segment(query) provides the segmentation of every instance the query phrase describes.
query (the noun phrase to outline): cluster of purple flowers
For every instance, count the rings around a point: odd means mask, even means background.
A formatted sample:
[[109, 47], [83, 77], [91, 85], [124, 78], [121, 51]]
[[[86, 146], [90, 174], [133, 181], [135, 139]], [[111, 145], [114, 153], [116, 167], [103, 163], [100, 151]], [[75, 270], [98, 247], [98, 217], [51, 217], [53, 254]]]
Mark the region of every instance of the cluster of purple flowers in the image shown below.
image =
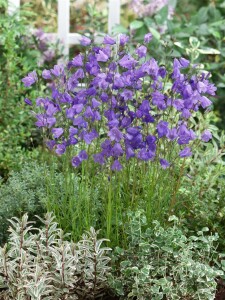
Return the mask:
[[[118, 37], [118, 41], [109, 36], [105, 36], [102, 46], [92, 45], [92, 41], [86, 37], [82, 38], [81, 43], [85, 48], [84, 54], [79, 54], [70, 61], [67, 66], [61, 65], [56, 65], [51, 69], [42, 71], [42, 78], [47, 81], [51, 81], [51, 96], [36, 98], [36, 106], [40, 109], [40, 113], [35, 113], [36, 119], [36, 126], [46, 128], [52, 138], [47, 141], [47, 146], [59, 155], [64, 154], [69, 147], [79, 152], [72, 159], [72, 166], [77, 167], [91, 155], [96, 163], [103, 164], [110, 162], [112, 170], [122, 170], [123, 162], [135, 158], [144, 161], [158, 161], [164, 169], [168, 168], [177, 157], [185, 158], [192, 155], [191, 144], [195, 139], [200, 138], [207, 143], [212, 137], [209, 130], [205, 130], [199, 138], [191, 127], [190, 118], [196, 111], [205, 109], [212, 104], [206, 95], [215, 95], [215, 86], [208, 81], [209, 75], [198, 74], [196, 67], [191, 65], [189, 61], [183, 58], [174, 60], [172, 69], [168, 71], [165, 66], [160, 66], [154, 58], [148, 58], [146, 45], [150, 42], [152, 37], [150, 33], [145, 36], [143, 45], [139, 45], [133, 53], [129, 53], [128, 47], [129, 37], [123, 34]], [[38, 80], [35, 70], [23, 79], [24, 85], [28, 87]], [[29, 99], [24, 99], [28, 105], [33, 105]], [[85, 149], [89, 149], [88, 154]]]

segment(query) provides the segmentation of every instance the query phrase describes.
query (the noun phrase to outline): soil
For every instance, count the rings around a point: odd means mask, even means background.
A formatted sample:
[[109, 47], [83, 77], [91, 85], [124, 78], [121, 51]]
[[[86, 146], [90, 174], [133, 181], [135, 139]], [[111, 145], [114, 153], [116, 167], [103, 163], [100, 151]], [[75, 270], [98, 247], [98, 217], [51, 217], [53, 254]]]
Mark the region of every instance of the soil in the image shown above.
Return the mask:
[[225, 282], [221, 280], [218, 282], [217, 292], [216, 295], [215, 300], [225, 300]]

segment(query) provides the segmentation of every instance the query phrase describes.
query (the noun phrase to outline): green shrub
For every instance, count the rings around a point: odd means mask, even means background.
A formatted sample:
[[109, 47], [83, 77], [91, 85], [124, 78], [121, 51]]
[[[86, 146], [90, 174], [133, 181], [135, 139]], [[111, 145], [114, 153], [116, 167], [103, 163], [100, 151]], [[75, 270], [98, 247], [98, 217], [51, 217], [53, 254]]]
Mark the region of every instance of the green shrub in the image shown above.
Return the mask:
[[1, 285], [6, 289], [3, 293], [4, 299], [35, 299], [39, 300], [62, 299], [95, 299], [107, 290], [107, 276], [110, 270], [108, 264], [110, 260], [108, 254], [111, 249], [101, 246], [105, 239], [98, 240], [96, 231], [92, 228], [87, 233], [82, 236], [82, 240], [77, 243], [69, 242], [64, 239], [69, 237], [64, 234], [62, 230], [58, 228], [58, 224], [54, 220], [52, 213], [47, 213], [44, 219], [39, 218], [44, 227], [38, 230], [32, 226], [32, 222], [28, 222], [28, 214], [23, 215], [22, 220], [15, 218], [11, 220], [9, 243], [0, 249], [0, 277]]
[[[2, 9], [0, 21], [0, 109], [1, 113], [0, 124], [0, 176], [7, 177], [10, 170], [20, 169], [24, 161], [24, 157], [31, 156], [30, 150], [41, 143], [40, 134], [34, 127], [30, 115], [29, 110], [24, 102], [25, 95], [23, 83], [21, 81], [24, 76], [32, 70], [37, 68], [40, 62], [43, 61], [44, 51], [50, 49], [50, 45], [44, 39], [40, 40], [37, 34], [32, 34], [30, 26], [27, 26], [27, 16], [34, 17], [33, 13], [20, 9], [20, 16], [16, 13], [9, 16], [6, 9], [8, 1], [2, 0], [0, 3], [0, 10]], [[43, 68], [54, 64], [60, 56], [57, 43], [55, 43], [55, 58], [50, 62], [45, 60], [42, 64]], [[35, 92], [29, 90], [27, 97], [35, 96]]]
[[146, 223], [146, 219], [141, 210], [134, 214], [130, 214], [130, 222], [127, 227], [127, 233], [130, 241], [126, 250], [118, 248], [114, 255], [114, 262], [116, 267], [114, 269], [114, 276], [110, 280], [111, 285], [121, 297], [120, 299], [136, 299], [140, 300], [149, 299], [165, 299], [169, 300], [182, 299], [194, 300], [195, 299], [210, 300], [214, 299], [217, 284], [216, 277], [224, 273], [210, 265], [212, 259], [216, 254], [215, 243], [218, 239], [218, 235], [210, 235], [206, 236], [204, 232], [209, 230], [205, 227], [194, 236], [189, 237], [182, 231], [177, 223], [178, 219], [174, 216], [169, 219], [174, 222], [174, 226], [165, 229], [155, 220], [154, 227], [145, 229]]
[[43, 204], [46, 199], [47, 195], [46, 184], [46, 179], [45, 175], [47, 171], [47, 167], [39, 165], [35, 162], [31, 162], [25, 164], [22, 169], [18, 172], [12, 172], [6, 183], [1, 182], [0, 189], [0, 240], [1, 244], [5, 240], [8, 235], [7, 230], [9, 223], [7, 219], [11, 218], [14, 216], [21, 217], [27, 211], [32, 217], [36, 214], [42, 214], [44, 211], [44, 206]]
[[88, 229], [84, 218], [82, 224], [79, 224], [80, 216], [77, 214], [82, 213], [85, 205], [92, 200], [93, 205], [93, 209], [91, 213], [92, 225], [99, 228], [99, 214], [103, 212], [99, 199], [99, 195], [98, 184], [93, 188], [81, 186], [80, 180], [80, 176], [73, 176], [69, 178], [62, 169], [60, 171], [60, 163], [58, 166], [52, 161], [51, 165], [41, 164], [36, 161], [31, 161], [24, 164], [23, 168], [19, 171], [13, 171], [6, 182], [1, 181], [0, 188], [0, 243], [6, 240], [8, 235], [7, 230], [9, 224], [8, 220], [14, 216], [21, 217], [24, 213], [28, 212], [31, 218], [36, 214], [40, 215], [47, 211], [53, 211], [60, 226], [63, 230], [70, 233], [74, 239], [81, 236], [77, 233], [80, 228]]

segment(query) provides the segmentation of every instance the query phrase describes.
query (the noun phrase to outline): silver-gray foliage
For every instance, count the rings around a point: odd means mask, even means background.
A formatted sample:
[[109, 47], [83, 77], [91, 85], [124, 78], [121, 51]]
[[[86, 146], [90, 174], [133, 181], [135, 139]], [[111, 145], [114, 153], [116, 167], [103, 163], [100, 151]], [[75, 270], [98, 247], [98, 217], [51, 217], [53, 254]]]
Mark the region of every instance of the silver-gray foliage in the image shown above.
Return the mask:
[[37, 217], [45, 225], [41, 230], [34, 227], [34, 222], [29, 222], [27, 213], [24, 215], [21, 220], [16, 217], [9, 221], [11, 222], [9, 241], [3, 248], [0, 248], [0, 282], [3, 296], [5, 300], [13, 299], [22, 300], [42, 300], [87, 299], [95, 299], [101, 296], [107, 289], [107, 276], [110, 270], [108, 264], [110, 260], [108, 254], [111, 249], [102, 245], [107, 239], [97, 239], [97, 232], [92, 228], [82, 236], [82, 240], [77, 243], [69, 242], [68, 235], [63, 232], [55, 221], [52, 213], [47, 213], [44, 219]]

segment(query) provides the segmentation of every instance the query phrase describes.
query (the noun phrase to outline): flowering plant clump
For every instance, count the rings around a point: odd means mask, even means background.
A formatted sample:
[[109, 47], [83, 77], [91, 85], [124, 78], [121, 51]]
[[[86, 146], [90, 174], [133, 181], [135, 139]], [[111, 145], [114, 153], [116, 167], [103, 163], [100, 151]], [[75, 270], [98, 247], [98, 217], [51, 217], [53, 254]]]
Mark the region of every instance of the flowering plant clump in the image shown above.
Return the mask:
[[[144, 38], [144, 42], [131, 53], [129, 49], [129, 37], [123, 34], [118, 37], [118, 41], [105, 35], [102, 46], [93, 45], [91, 39], [83, 36], [81, 43], [85, 50], [83, 54], [79, 54], [65, 65], [59, 64], [50, 69], [44, 69], [40, 77], [35, 70], [28, 74], [23, 80], [24, 85], [29, 87], [42, 79], [47, 82], [49, 94], [39, 96], [35, 103], [26, 97], [25, 102], [33, 108], [33, 113], [36, 119], [36, 126], [42, 129], [45, 134], [47, 147], [56, 155], [65, 157], [64, 163], [70, 161], [80, 179], [79, 193], [74, 196], [73, 191], [63, 207], [64, 215], [71, 218], [74, 230], [81, 232], [96, 223], [102, 228], [106, 228], [106, 235], [113, 243], [116, 235], [116, 243], [125, 238], [126, 210], [131, 209], [145, 208], [149, 225], [153, 219], [164, 220], [168, 212], [172, 212], [176, 203], [181, 179], [185, 169], [185, 159], [193, 154], [193, 145], [197, 146], [200, 141], [206, 142], [211, 139], [211, 132], [203, 126], [196, 131], [193, 119], [198, 110], [202, 111], [212, 104], [206, 95], [214, 95], [216, 88], [208, 81], [209, 75], [199, 72], [197, 67], [184, 58], [174, 60], [169, 69], [159, 64], [155, 59], [148, 56], [146, 45], [153, 39], [150, 32]], [[97, 188], [100, 193], [98, 206], [88, 195], [95, 195]], [[71, 168], [66, 167], [65, 176], [73, 182]]]
[[[156, 161], [165, 169], [170, 167], [178, 157], [183, 158], [193, 155], [191, 145], [195, 139], [201, 139], [206, 142], [210, 140], [211, 134], [209, 130], [204, 131], [200, 137], [193, 130], [190, 119], [199, 109], [205, 109], [212, 104], [207, 95], [215, 95], [215, 86], [208, 81], [209, 75], [198, 73], [197, 67], [184, 58], [174, 59], [172, 70], [167, 70], [165, 66], [160, 66], [154, 58], [147, 58], [147, 45], [151, 39], [150, 33], [145, 36], [143, 45], [139, 45], [133, 53], [129, 53], [128, 45], [129, 37], [125, 35], [120, 35], [118, 43], [111, 36], [105, 36], [102, 47], [93, 45], [90, 39], [83, 37], [80, 43], [87, 48], [84, 54], [79, 54], [75, 57], [65, 66], [61, 64], [42, 72], [42, 78], [47, 81], [51, 81], [51, 96], [37, 98], [35, 103], [40, 112], [35, 112], [36, 126], [46, 129], [50, 138], [46, 143], [49, 148], [54, 150], [56, 154], [63, 155], [69, 147], [73, 153], [71, 160], [72, 166], [77, 167], [91, 156], [96, 163], [103, 165], [109, 162], [112, 170], [119, 171], [123, 168], [123, 162], [135, 158], [142, 161]], [[38, 81], [37, 73], [35, 71], [30, 73], [23, 79], [24, 85], [28, 87]], [[33, 106], [31, 99], [25, 99], [26, 104]]]

